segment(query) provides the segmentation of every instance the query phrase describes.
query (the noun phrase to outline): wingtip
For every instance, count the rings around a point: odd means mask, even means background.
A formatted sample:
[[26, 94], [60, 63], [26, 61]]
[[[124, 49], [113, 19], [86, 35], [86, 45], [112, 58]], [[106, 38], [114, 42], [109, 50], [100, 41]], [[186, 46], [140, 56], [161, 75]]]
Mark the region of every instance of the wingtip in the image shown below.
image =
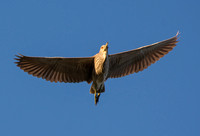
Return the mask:
[[180, 31], [178, 30], [175, 37], [177, 38], [177, 41], [180, 37]]
[[[15, 58], [13, 59], [19, 61], [21, 59], [19, 58]], [[17, 55], [16, 57], [18, 57]]]
[[19, 58], [23, 57], [25, 56], [19, 53], [16, 53], [19, 55], [14, 55]]
[[16, 56], [15, 54], [16, 59], [15, 57], [14, 60], [18, 61], [13, 63], [17, 64], [18, 67], [20, 62], [20, 60], [23, 59], [21, 58], [25, 56], [19, 53], [18, 52]]
[[15, 64], [19, 64], [19, 62], [14, 62]]
[[176, 37], [180, 35], [180, 31], [178, 30], [176, 34]]
[[19, 53], [17, 54], [22, 57], [25, 56]]

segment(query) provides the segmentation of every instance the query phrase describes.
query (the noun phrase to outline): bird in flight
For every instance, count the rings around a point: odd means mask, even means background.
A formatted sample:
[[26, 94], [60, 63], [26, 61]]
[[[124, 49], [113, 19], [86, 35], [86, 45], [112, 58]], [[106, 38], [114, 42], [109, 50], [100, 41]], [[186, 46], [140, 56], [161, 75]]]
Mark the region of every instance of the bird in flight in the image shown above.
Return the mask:
[[20, 54], [15, 56], [17, 66], [25, 72], [34, 76], [45, 79], [48, 81], [55, 82], [76, 83], [85, 81], [89, 84], [92, 83], [90, 90], [90, 94], [94, 94], [95, 102], [95, 106], [98, 102], [101, 93], [105, 92], [105, 86], [104, 82], [109, 78], [117, 78], [125, 76], [131, 74], [136, 73], [145, 69], [149, 66], [157, 61], [165, 55], [175, 47], [177, 42], [178, 37], [177, 37], [179, 33], [177, 33], [176, 36], [166, 40], [149, 45], [145, 46], [135, 49], [127, 51], [109, 55], [108, 52], [108, 43], [100, 47], [99, 53], [91, 57], [77, 57], [72, 58], [58, 57], [35, 57], [25, 56]]

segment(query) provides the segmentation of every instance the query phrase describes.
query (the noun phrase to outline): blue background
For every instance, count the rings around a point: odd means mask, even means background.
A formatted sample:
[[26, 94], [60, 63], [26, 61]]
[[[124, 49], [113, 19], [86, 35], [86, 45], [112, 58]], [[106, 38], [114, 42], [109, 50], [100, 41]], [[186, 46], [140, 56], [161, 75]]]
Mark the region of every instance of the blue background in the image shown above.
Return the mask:
[[[200, 136], [200, 111], [199, 106], [200, 102], [199, 98], [200, 94], [199, 85], [200, 68], [199, 53], [200, 47], [199, 43], [200, 19], [200, 1], [196, 0], [169, 0], [165, 1], [157, 0], [146, 1], [140, 0], [28, 0], [0, 0], [0, 33], [1, 65], [0, 69], [1, 73], [0, 83], [0, 136], [38, 136], [93, 135], [97, 136], [108, 135], [120, 136], [124, 135], [147, 136]], [[106, 91], [101, 97], [98, 106], [94, 106], [94, 99], [93, 95], [89, 94], [90, 85], [85, 82], [77, 84], [63, 83], [51, 83], [44, 80], [29, 75], [18, 68], [14, 63], [13, 59], [15, 54], [20, 53], [29, 56], [49, 56], [78, 57], [91, 56], [97, 53], [101, 45], [108, 41], [109, 43], [109, 53], [111, 54], [136, 48], [166, 39], [175, 35], [178, 30], [181, 32], [177, 47], [162, 59], [145, 70], [139, 73], [116, 79], [109, 79], [106, 83]]]

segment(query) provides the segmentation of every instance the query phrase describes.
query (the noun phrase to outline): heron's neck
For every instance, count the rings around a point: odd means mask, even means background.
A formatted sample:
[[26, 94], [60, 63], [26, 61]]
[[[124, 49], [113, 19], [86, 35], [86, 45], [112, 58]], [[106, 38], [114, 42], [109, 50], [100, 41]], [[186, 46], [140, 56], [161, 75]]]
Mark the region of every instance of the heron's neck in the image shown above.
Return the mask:
[[106, 51], [107, 52], [103, 52], [103, 56], [105, 60], [108, 56], [108, 52]]

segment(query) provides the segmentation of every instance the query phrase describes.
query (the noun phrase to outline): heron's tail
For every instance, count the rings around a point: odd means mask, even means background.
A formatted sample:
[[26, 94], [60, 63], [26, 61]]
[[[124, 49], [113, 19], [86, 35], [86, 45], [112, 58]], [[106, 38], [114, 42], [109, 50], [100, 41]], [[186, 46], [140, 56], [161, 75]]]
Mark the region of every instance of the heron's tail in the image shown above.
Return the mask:
[[[95, 85], [93, 82], [90, 89], [90, 93], [92, 94], [95, 94]], [[102, 89], [96, 90], [97, 92], [96, 93], [101, 93], [105, 92], [105, 85], [103, 84], [104, 85], [100, 88]]]

